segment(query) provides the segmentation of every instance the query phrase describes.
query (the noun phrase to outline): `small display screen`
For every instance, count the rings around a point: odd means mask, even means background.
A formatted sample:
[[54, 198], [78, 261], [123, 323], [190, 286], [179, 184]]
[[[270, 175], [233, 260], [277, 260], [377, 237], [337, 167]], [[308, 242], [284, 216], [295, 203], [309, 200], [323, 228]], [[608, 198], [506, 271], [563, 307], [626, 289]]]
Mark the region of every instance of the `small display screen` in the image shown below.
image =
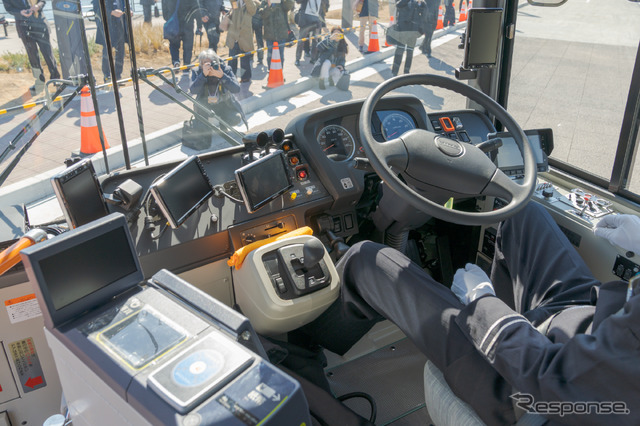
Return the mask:
[[80, 243], [69, 248], [42, 259], [39, 264], [44, 279], [54, 308], [58, 310], [99, 290], [129, 275], [137, 272], [138, 266], [129, 249], [129, 242], [124, 228], [116, 228], [95, 238]]
[[[502, 171], [509, 175], [518, 175], [524, 173], [524, 160], [520, 148], [510, 133], [498, 133], [495, 137], [502, 139], [502, 146], [497, 150], [496, 164]], [[548, 171], [548, 158], [544, 151], [542, 138], [545, 136], [536, 130], [527, 130], [525, 133], [530, 144], [535, 157], [537, 167], [537, 171]]]
[[160, 208], [173, 228], [177, 228], [208, 199], [213, 195], [213, 188], [198, 157], [193, 156], [183, 162], [150, 188]]
[[277, 151], [243, 167], [235, 171], [237, 183], [244, 198], [246, 207], [250, 213], [257, 210], [287, 191], [293, 186], [285, 164], [285, 159], [282, 151]]
[[465, 51], [463, 67], [467, 69], [473, 69], [483, 67], [487, 67], [496, 65], [499, 45], [502, 21], [502, 9], [496, 8], [473, 8], [469, 10], [468, 24], [466, 32], [465, 45]]
[[83, 225], [101, 217], [106, 216], [108, 212], [99, 183], [97, 180], [94, 169], [90, 161], [84, 161], [73, 166], [57, 176], [53, 178], [54, 187], [62, 207], [66, 210], [65, 215], [73, 228]]

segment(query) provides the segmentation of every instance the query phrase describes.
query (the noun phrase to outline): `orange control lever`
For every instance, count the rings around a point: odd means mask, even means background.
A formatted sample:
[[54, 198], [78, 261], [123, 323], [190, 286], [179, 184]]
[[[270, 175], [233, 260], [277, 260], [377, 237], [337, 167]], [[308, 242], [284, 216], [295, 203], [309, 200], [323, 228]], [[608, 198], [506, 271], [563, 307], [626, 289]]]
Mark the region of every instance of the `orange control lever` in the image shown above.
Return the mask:
[[19, 255], [20, 251], [48, 238], [46, 232], [40, 229], [33, 229], [27, 233], [12, 245], [0, 253], [0, 276], [21, 261], [21, 259]]

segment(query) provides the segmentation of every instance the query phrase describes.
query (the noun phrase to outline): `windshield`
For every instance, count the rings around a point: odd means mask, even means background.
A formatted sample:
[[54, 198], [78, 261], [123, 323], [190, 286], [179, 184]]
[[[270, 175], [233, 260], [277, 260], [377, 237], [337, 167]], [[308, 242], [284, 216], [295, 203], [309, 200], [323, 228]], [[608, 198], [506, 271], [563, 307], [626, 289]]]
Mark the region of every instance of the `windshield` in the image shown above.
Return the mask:
[[[179, 160], [197, 153], [224, 149], [255, 138], [258, 131], [285, 127], [298, 114], [322, 106], [365, 97], [380, 83], [398, 74], [431, 73], [454, 78], [464, 59], [463, 39], [469, 2], [430, 1], [417, 3], [423, 9], [408, 13], [393, 2], [377, 1], [376, 10], [358, 11], [359, 3], [334, 0], [299, 4], [291, 0], [223, 2], [190, 0], [135, 0], [131, 2], [4, 0], [0, 6], [0, 36], [0, 72], [4, 83], [0, 98], [0, 194], [11, 194], [1, 206], [5, 217], [54, 194], [48, 179], [81, 158], [91, 157], [98, 174], [159, 162]], [[558, 8], [538, 8], [519, 1], [508, 108], [523, 129], [552, 128], [555, 140], [552, 158], [607, 181], [612, 175], [640, 35], [638, 3], [621, 0], [606, 2], [573, 0]], [[428, 113], [468, 108], [465, 98], [428, 87], [406, 87], [401, 90], [419, 97]], [[331, 40], [344, 48], [342, 62], [332, 59], [324, 70], [317, 44]], [[251, 30], [235, 25], [233, 16], [248, 12]], [[639, 192], [640, 183], [625, 180], [626, 188]], [[105, 37], [102, 15], [107, 16], [109, 37]]]

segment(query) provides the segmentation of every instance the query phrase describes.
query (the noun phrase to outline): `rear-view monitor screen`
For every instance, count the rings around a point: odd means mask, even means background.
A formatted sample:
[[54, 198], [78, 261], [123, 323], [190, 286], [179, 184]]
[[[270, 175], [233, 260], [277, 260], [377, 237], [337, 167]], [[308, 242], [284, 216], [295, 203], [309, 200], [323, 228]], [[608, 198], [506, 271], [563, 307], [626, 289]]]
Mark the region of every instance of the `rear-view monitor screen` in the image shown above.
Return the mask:
[[237, 180], [245, 199], [245, 204], [249, 212], [257, 210], [284, 193], [292, 187], [291, 180], [285, 165], [284, 155], [280, 152], [269, 155], [236, 171]]
[[70, 176], [60, 178], [58, 182], [61, 194], [64, 200], [63, 203], [69, 217], [73, 223], [71, 224], [74, 228], [83, 225], [108, 214], [107, 210], [100, 187], [90, 167], [83, 167], [78, 169], [77, 174]]
[[122, 278], [137, 271], [137, 265], [130, 249], [125, 229], [117, 228], [97, 237], [81, 243], [63, 251], [40, 260], [40, 267], [50, 295], [54, 308], [58, 310], [97, 291]]
[[204, 172], [200, 163], [197, 157], [191, 157], [166, 175], [167, 176], [156, 184], [153, 189], [153, 193], [170, 223], [172, 227], [177, 228], [202, 204], [213, 194], [213, 189], [208, 178]]

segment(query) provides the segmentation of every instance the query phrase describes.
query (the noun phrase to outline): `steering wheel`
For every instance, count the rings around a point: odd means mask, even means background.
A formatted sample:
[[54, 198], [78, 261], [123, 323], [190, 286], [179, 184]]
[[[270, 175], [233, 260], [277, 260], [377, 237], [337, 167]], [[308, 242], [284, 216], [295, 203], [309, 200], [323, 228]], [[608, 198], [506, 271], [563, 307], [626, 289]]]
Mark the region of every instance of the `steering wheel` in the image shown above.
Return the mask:
[[[372, 167], [387, 185], [401, 198], [423, 212], [440, 219], [463, 225], [486, 225], [499, 222], [509, 217], [525, 206], [534, 192], [536, 180], [536, 163], [527, 137], [511, 115], [490, 97], [470, 86], [449, 78], [430, 74], [410, 74], [395, 77], [381, 84], [368, 96], [363, 105], [359, 121], [361, 143]], [[524, 154], [524, 179], [518, 184], [505, 175], [482, 150], [469, 143], [460, 142], [430, 131], [419, 129], [410, 130], [397, 138], [383, 142], [375, 141], [372, 132], [372, 115], [379, 100], [387, 93], [401, 87], [417, 84], [438, 87], [452, 91], [464, 96], [482, 106], [508, 128]], [[486, 212], [469, 212], [450, 209], [423, 196], [420, 192], [429, 192], [464, 198], [483, 196], [496, 196], [508, 201], [507, 205], [497, 210]]]

